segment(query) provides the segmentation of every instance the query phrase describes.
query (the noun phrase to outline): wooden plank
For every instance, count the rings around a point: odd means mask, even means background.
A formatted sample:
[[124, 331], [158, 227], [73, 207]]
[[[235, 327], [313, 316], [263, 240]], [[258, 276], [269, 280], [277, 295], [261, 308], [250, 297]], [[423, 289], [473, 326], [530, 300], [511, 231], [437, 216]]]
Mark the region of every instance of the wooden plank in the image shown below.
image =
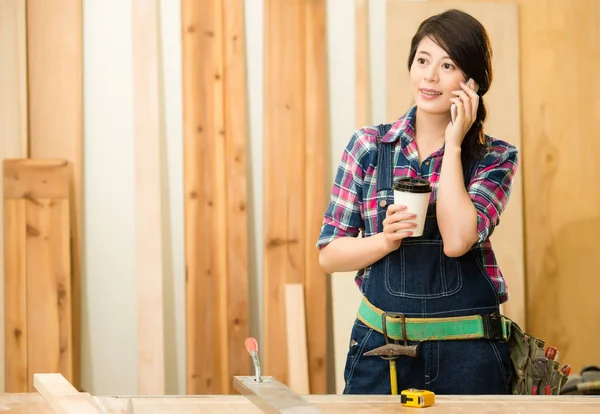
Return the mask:
[[355, 28], [356, 50], [355, 56], [356, 68], [356, 125], [358, 129], [371, 124], [371, 93], [370, 70], [369, 66], [371, 61], [370, 55], [369, 38], [369, 0], [355, 0]]
[[309, 394], [309, 383], [306, 320], [305, 313], [304, 288], [302, 284], [286, 284], [285, 290], [286, 336], [288, 347], [289, 388], [299, 394]]
[[27, 57], [26, 0], [0, 0], [0, 59], [1, 63], [0, 68], [0, 114], [0, 146], [2, 157], [27, 157], [28, 140]]
[[280, 382], [271, 377], [262, 377], [262, 382], [256, 382], [255, 377], [234, 377], [233, 382], [235, 389], [243, 395], [247, 396], [250, 401], [265, 413], [308, 414], [317, 414], [324, 412], [310, 403]]
[[[494, 54], [493, 69], [496, 75], [489, 92], [484, 97], [488, 111], [488, 117], [485, 128], [486, 133], [508, 141], [521, 149], [520, 99], [519, 90], [519, 55], [517, 27], [518, 23], [517, 10], [515, 4], [493, 3], [428, 2], [418, 3], [387, 1], [387, 90], [398, 91], [387, 95], [388, 120], [395, 120], [412, 105], [412, 97], [409, 90], [403, 86], [408, 84], [408, 69], [398, 71], [398, 68], [406, 68], [406, 57], [409, 53], [410, 41], [422, 21], [428, 17], [454, 7], [463, 10], [477, 18], [485, 26], [491, 41]], [[503, 307], [503, 312], [524, 328], [525, 324], [524, 254], [523, 224], [522, 167], [514, 180], [511, 199], [502, 216], [501, 222], [491, 239], [497, 258], [510, 290], [510, 300]]]
[[27, 304], [28, 350], [28, 375], [29, 391], [33, 390], [33, 374], [39, 372], [60, 372], [67, 378], [73, 377], [70, 268], [69, 209], [69, 200], [36, 199], [27, 201], [26, 208], [27, 227], [26, 232]]
[[308, 335], [308, 354], [310, 393], [317, 394], [327, 393], [328, 378], [327, 371], [327, 339], [328, 335], [327, 319], [322, 316], [327, 314], [327, 277], [319, 264], [319, 252], [314, 246], [319, 236], [323, 213], [327, 207], [327, 194], [326, 163], [328, 129], [327, 88], [327, 43], [323, 39], [327, 38], [326, 27], [326, 0], [307, 0], [306, 5], [305, 109], [306, 115], [305, 152], [305, 220], [305, 273], [304, 288], [306, 297], [310, 298], [310, 305], [306, 310], [306, 320]]
[[80, 393], [60, 374], [51, 373], [49, 374], [34, 374], [33, 379], [35, 388], [55, 411], [60, 414], [102, 414], [102, 412], [88, 393]]
[[[0, 162], [5, 158], [23, 158], [28, 156], [27, 78], [26, 27], [26, 0], [0, 0], [0, 63], [0, 109]], [[14, 386], [5, 383], [6, 364], [12, 364], [9, 360], [0, 359], [0, 391], [5, 389], [10, 390]], [[4, 259], [3, 238], [0, 236], [0, 281], [3, 281]], [[0, 309], [9, 308], [14, 305], [4, 305], [3, 283], [0, 282]], [[0, 341], [0, 355], [10, 351], [5, 347], [5, 341]], [[4, 318], [0, 318], [0, 330], [5, 331], [10, 328], [3, 326]], [[0, 220], [0, 234], [3, 234], [3, 220]], [[0, 201], [2, 198], [2, 186], [0, 186]], [[0, 215], [2, 215], [2, 203], [0, 203]], [[12, 340], [7, 336], [6, 341]]]
[[278, 0], [266, 0], [265, 5], [265, 56], [264, 75], [269, 81], [265, 83], [264, 106], [264, 237], [263, 279], [264, 305], [264, 352], [265, 370], [284, 383], [288, 382], [287, 358], [287, 347], [285, 338], [284, 283], [303, 283], [305, 273], [305, 179], [305, 77], [305, 5], [303, 0], [293, 0], [282, 2]]
[[138, 392], [142, 395], [159, 395], [165, 393], [164, 307], [163, 286], [163, 258], [161, 180], [162, 169], [160, 163], [161, 118], [159, 98], [158, 39], [158, 0], [133, 0], [133, 73], [134, 97], [135, 172], [136, 242], [137, 303], [138, 321]]
[[74, 336], [73, 347], [74, 366], [72, 383], [79, 388], [81, 351], [80, 337], [81, 323], [81, 275], [83, 172], [83, 23], [82, 0], [58, 0], [50, 2], [43, 0], [27, 0], [27, 33], [29, 136], [29, 156], [33, 158], [53, 159], [58, 158], [68, 160], [72, 165], [71, 229], [73, 249], [72, 256], [72, 299]]
[[227, 239], [225, 161], [225, 131], [224, 116], [222, 0], [184, 0], [182, 4], [182, 18], [184, 139], [186, 279], [186, 358], [187, 392], [195, 394], [222, 393], [230, 389], [227, 343]]
[[28, 392], [28, 376], [27, 353], [28, 337], [27, 320], [26, 251], [26, 213], [25, 206], [26, 200], [10, 199], [12, 200], [4, 200], [4, 231], [3, 235], [4, 243], [4, 317], [5, 369], [5, 388], [7, 392]]
[[[223, 6], [224, 70], [225, 156], [227, 195], [227, 315], [228, 338], [227, 342], [229, 370], [228, 377], [250, 374], [250, 361], [243, 349], [244, 340], [249, 336], [249, 290], [248, 267], [248, 196], [247, 185], [248, 181], [247, 156], [248, 128], [247, 112], [246, 57], [245, 12], [243, 0], [227, 0]], [[233, 393], [232, 383], [229, 383], [229, 393]]]

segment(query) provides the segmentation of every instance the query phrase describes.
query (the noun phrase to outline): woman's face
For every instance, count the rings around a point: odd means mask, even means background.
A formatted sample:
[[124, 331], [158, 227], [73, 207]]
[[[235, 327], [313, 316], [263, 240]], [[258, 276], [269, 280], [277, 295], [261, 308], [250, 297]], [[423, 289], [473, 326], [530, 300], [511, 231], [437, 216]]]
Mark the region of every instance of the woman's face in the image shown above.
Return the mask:
[[449, 111], [452, 104], [449, 99], [456, 97], [451, 91], [461, 90], [460, 81], [466, 81], [465, 76], [444, 50], [429, 37], [424, 37], [419, 44], [410, 71], [410, 87], [416, 104], [420, 111], [435, 114], [447, 113], [450, 117]]

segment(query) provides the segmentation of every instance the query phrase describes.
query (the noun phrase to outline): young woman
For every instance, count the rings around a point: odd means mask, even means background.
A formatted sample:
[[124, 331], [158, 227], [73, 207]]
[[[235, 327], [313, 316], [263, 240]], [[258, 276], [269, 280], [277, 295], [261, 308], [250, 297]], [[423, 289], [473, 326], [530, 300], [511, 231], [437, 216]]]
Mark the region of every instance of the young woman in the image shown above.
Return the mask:
[[[450, 10], [424, 20], [413, 38], [408, 60], [411, 90], [416, 104], [394, 123], [362, 128], [354, 133], [342, 156], [318, 243], [321, 267], [328, 273], [357, 270], [356, 282], [364, 295], [351, 336], [345, 372], [345, 394], [387, 394], [410, 388], [427, 389], [439, 394], [509, 394], [512, 373], [505, 320], [499, 315], [499, 304], [508, 299], [506, 285], [498, 265], [489, 239], [508, 201], [517, 167], [517, 149], [508, 143], [482, 133], [487, 111], [481, 98], [489, 90], [492, 79], [491, 50], [486, 30], [476, 19], [458, 10]], [[412, 237], [416, 216], [406, 211], [406, 206], [394, 204], [392, 182], [401, 176], [426, 180], [432, 187], [423, 236]], [[451, 122], [451, 104], [456, 104], [456, 119]]]

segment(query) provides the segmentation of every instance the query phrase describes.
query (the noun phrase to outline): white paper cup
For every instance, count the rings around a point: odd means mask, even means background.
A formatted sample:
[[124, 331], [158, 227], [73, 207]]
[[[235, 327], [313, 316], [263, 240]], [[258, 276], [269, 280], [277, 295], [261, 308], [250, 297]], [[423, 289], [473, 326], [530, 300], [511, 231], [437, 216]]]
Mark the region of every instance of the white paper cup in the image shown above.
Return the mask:
[[413, 231], [412, 237], [418, 237], [422, 236], [431, 192], [431, 187], [430, 182], [424, 179], [403, 177], [396, 180], [393, 185], [394, 197], [394, 204], [397, 204], [406, 206], [406, 211], [416, 215], [415, 219], [410, 222], [416, 222], [417, 226]]

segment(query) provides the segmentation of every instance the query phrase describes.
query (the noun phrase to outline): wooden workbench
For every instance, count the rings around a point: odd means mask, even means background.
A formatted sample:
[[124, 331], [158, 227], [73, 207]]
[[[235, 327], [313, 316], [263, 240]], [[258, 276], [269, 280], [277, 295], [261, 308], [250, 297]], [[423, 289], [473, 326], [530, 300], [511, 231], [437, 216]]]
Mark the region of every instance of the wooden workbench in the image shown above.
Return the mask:
[[[527, 414], [531, 413], [542, 414], [572, 413], [583, 414], [600, 413], [600, 397], [542, 396], [538, 397], [514, 396], [437, 396], [435, 405], [427, 409], [430, 414], [441, 413], [497, 414], [514, 413]], [[242, 396], [171, 396], [167, 397], [132, 397], [152, 405], [152, 412], [159, 414], [177, 413], [181, 414], [204, 413], [230, 413], [258, 414], [262, 413]], [[317, 395], [305, 397], [307, 400], [321, 408], [325, 413], [366, 413], [373, 414], [400, 413], [404, 412], [413, 413], [418, 412], [413, 408], [408, 408], [399, 404], [397, 397], [387, 396], [366, 396]], [[30, 394], [0, 394], [0, 412], [8, 414], [56, 414], [38, 393]], [[128, 396], [118, 397], [92, 397], [106, 414], [127, 414]]]

